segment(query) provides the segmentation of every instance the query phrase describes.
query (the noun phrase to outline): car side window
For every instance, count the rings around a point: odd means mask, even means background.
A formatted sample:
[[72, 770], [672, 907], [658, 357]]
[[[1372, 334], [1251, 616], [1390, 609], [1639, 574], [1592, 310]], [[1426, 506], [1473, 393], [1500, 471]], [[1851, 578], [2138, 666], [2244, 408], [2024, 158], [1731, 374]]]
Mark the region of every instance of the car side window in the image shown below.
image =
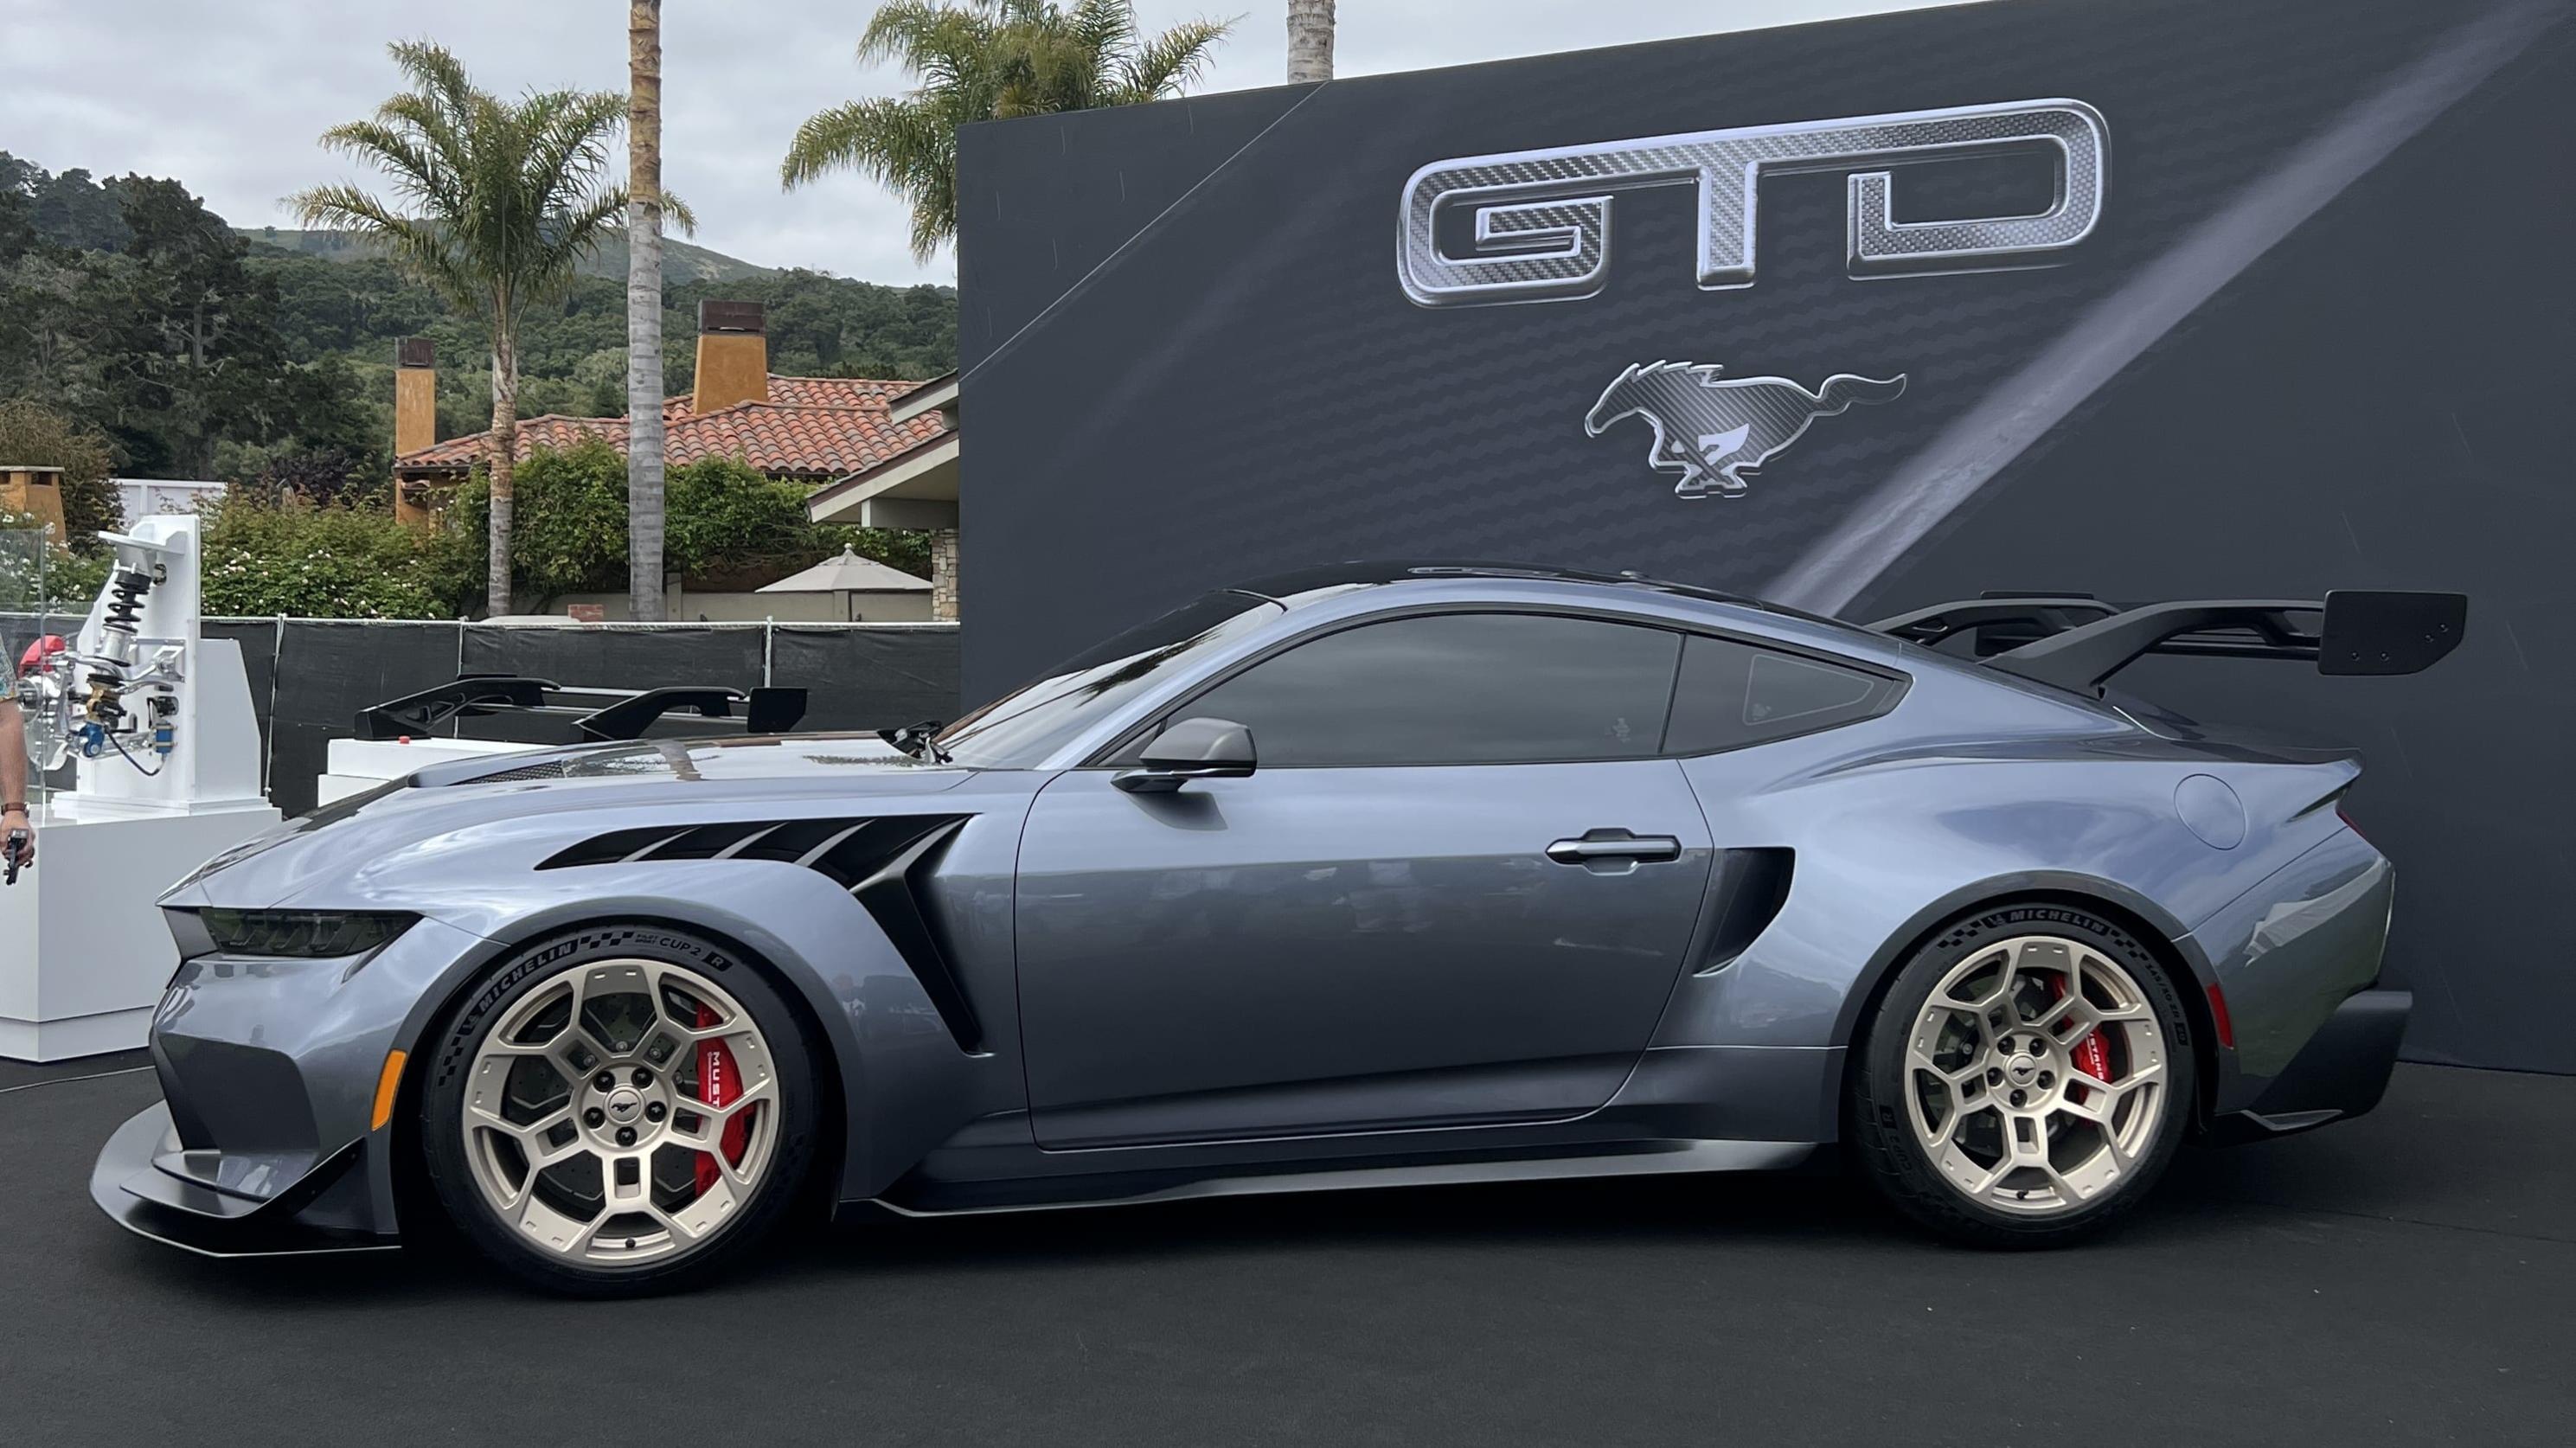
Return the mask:
[[1521, 613], [1423, 615], [1352, 627], [1296, 646], [1208, 690], [1174, 715], [1225, 718], [1250, 728], [1262, 767], [1479, 764], [1643, 758], [1659, 753], [1683, 641], [1677, 632], [1587, 618]]
[[1898, 680], [1803, 656], [1695, 634], [1685, 644], [1664, 753], [1687, 755], [1737, 748], [1856, 722], [1885, 713], [1903, 692]]

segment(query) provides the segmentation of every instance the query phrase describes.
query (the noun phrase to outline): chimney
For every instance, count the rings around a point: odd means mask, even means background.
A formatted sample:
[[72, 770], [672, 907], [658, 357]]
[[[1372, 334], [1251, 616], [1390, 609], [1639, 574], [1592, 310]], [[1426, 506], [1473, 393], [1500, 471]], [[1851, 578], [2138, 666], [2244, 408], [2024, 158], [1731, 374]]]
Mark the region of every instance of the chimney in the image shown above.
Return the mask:
[[426, 337], [409, 337], [397, 342], [395, 382], [395, 453], [398, 458], [436, 443], [436, 379], [433, 342]]
[[[61, 482], [64, 470], [58, 466], [19, 465], [0, 463], [0, 512], [30, 516], [48, 530], [53, 542], [66, 545], [69, 541], [62, 498]], [[13, 667], [4, 659], [0, 659], [0, 668]]]
[[761, 303], [708, 301], [700, 302], [694, 390], [690, 409], [700, 415], [746, 401], [765, 401], [768, 396], [764, 309]]

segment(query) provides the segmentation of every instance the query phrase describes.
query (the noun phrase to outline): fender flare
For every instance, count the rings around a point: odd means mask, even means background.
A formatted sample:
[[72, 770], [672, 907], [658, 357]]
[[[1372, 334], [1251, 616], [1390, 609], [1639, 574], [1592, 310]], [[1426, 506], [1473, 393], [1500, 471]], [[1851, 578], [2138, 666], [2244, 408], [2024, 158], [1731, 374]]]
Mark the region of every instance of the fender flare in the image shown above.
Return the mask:
[[1954, 920], [1995, 904], [2036, 897], [2100, 909], [2145, 929], [2141, 944], [2187, 975], [2193, 988], [2180, 991], [2199, 1040], [2216, 1047], [2207, 1013], [2207, 991], [2217, 982], [2214, 969], [2190, 931], [2164, 907], [2136, 890], [2107, 879], [2078, 872], [2035, 870], [1993, 875], [1953, 889], [1918, 909], [1887, 938], [1857, 974], [1834, 1023], [1831, 1045], [1848, 1049], [1855, 1042], [1861, 1022], [1876, 1008], [1900, 962]]
[[[560, 900], [510, 917], [421, 991], [397, 1030], [393, 1044], [417, 1061], [433, 1033], [452, 1019], [477, 984], [508, 958], [554, 935], [612, 924], [660, 926], [696, 934], [740, 954], [746, 967], [767, 972], [813, 1033], [826, 1119], [817, 1122], [819, 1172], [832, 1180], [835, 1201], [871, 1194], [912, 1165], [926, 1148], [971, 1117], [973, 1058], [945, 1028], [934, 1034], [908, 1034], [899, 1061], [864, 1048], [861, 1014], [888, 1014], [914, 1021], [940, 1018], [937, 1002], [886, 930], [862, 911], [856, 917], [874, 936], [883, 956], [872, 968], [846, 972], [842, 979], [864, 982], [865, 1003], [838, 993], [806, 951], [750, 915], [699, 897], [624, 894]], [[929, 1141], [898, 1139], [923, 1133], [890, 1134], [861, 1104], [878, 1098], [933, 1102], [944, 1096], [959, 1103], [960, 1121], [928, 1132]], [[399, 1100], [395, 1126], [416, 1119], [421, 1071], [408, 1070]], [[382, 1200], [395, 1201], [392, 1159], [405, 1152], [378, 1153], [370, 1173], [381, 1173]], [[876, 955], [862, 939], [847, 948], [856, 955]], [[879, 1081], [881, 1073], [905, 1079]]]

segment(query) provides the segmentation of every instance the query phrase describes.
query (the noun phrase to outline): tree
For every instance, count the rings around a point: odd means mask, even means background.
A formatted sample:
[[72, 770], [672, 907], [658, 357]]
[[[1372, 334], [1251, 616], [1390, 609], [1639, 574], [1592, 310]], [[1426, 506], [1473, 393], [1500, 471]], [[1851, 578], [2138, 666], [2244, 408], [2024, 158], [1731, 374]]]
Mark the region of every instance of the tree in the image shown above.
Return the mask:
[[1287, 0], [1287, 80], [1291, 83], [1323, 82], [1333, 78], [1333, 54], [1335, 23], [1334, 0]]
[[373, 118], [336, 125], [321, 136], [323, 146], [384, 170], [392, 182], [393, 202], [346, 183], [310, 188], [290, 201], [306, 224], [353, 233], [370, 241], [455, 306], [480, 316], [490, 329], [493, 404], [486, 446], [490, 483], [487, 607], [494, 614], [510, 612], [509, 544], [516, 439], [519, 323], [527, 311], [570, 291], [578, 264], [612, 234], [627, 205], [627, 193], [608, 182], [609, 146], [626, 105], [617, 94], [565, 90], [528, 92], [512, 103], [474, 86], [456, 57], [432, 43], [403, 41], [388, 48], [412, 88], [385, 101]]
[[628, 329], [627, 407], [629, 434], [627, 459], [631, 615], [635, 620], [660, 622], [667, 615], [663, 564], [665, 521], [665, 419], [663, 414], [661, 193], [660, 188], [660, 0], [631, 0], [629, 11], [630, 46], [627, 323]]
[[921, 83], [903, 97], [856, 101], [816, 114], [801, 126], [781, 166], [782, 184], [790, 189], [845, 167], [880, 181], [905, 197], [912, 209], [911, 246], [916, 259], [925, 261], [957, 232], [956, 128], [978, 120], [1135, 104], [1178, 95], [1197, 79], [1232, 23], [1189, 21], [1147, 38], [1139, 31], [1133, 0], [1076, 0], [1069, 8], [1052, 0], [891, 0], [878, 8], [858, 47], [861, 62], [897, 58]]
[[245, 266], [246, 244], [177, 182], [129, 176], [113, 184], [126, 234], [121, 261], [96, 260], [95, 301], [105, 303], [101, 381], [114, 409], [108, 425], [131, 466], [144, 476], [211, 477], [217, 443], [222, 437], [265, 438], [287, 426], [281, 406], [286, 364], [275, 323], [278, 301], [274, 285]]
[[0, 154], [0, 396], [35, 399], [108, 436], [119, 468], [146, 476], [211, 476], [220, 447], [270, 443], [291, 429], [288, 368], [277, 323], [278, 300], [272, 279], [248, 267], [244, 243], [180, 183], [131, 175], [95, 184], [83, 170], [56, 175]]

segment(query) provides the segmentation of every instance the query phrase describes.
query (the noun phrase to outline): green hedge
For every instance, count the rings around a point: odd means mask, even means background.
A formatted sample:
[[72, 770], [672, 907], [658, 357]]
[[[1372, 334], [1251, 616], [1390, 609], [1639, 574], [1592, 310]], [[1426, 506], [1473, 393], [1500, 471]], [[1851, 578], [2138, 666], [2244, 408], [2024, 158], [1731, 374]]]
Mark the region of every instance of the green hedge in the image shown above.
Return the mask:
[[[761, 568], [784, 575], [838, 554], [844, 546], [916, 576], [929, 576], [929, 539], [921, 533], [818, 525], [806, 518], [807, 484], [770, 480], [737, 460], [711, 457], [666, 471], [666, 566], [687, 576]], [[539, 447], [514, 472], [513, 576], [515, 589], [541, 606], [562, 594], [623, 591], [627, 588], [627, 468], [622, 454], [594, 437], [561, 451]], [[488, 480], [479, 469], [448, 511], [449, 523], [481, 569], [488, 529]]]
[[271, 505], [248, 495], [230, 495], [209, 509], [203, 541], [203, 609], [209, 615], [427, 619], [463, 617], [470, 600], [480, 597], [481, 548], [469, 548], [452, 531], [396, 522], [383, 502], [316, 506], [291, 500]]

